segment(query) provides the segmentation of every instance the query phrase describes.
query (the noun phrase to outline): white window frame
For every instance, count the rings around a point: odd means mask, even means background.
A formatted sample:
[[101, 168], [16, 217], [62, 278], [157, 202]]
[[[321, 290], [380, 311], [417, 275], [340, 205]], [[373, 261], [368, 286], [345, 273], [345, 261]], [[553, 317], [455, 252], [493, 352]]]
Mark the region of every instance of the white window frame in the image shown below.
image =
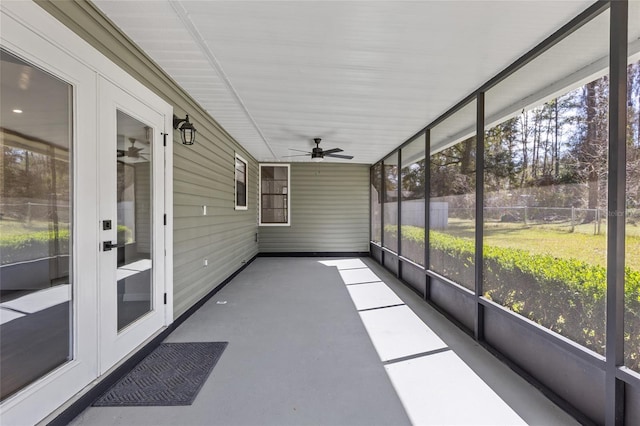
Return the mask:
[[[259, 226], [291, 226], [291, 185], [290, 168], [290, 164], [286, 163], [260, 163], [259, 166], [259, 172], [258, 176], [259, 182], [259, 204], [258, 208], [259, 218]], [[261, 173], [263, 167], [287, 167], [287, 222], [279, 223], [263, 223], [262, 220], [262, 171]]]
[[[234, 210], [248, 210], [249, 201], [248, 192], [249, 182], [249, 178], [248, 161], [241, 156], [235, 153], [234, 162]], [[238, 204], [237, 189], [238, 191], [237, 182], [238, 184], [237, 174], [236, 161], [238, 160], [245, 164], [245, 206], [239, 206]]]

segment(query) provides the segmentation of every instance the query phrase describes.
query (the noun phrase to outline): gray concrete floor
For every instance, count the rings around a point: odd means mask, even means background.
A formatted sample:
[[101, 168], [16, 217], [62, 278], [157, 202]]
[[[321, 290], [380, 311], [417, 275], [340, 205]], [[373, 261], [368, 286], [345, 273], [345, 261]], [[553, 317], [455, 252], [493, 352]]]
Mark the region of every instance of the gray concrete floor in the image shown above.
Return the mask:
[[[73, 425], [380, 425], [408, 425], [410, 421], [389, 379], [337, 269], [320, 264], [318, 258], [258, 258], [168, 337], [167, 342], [229, 341], [228, 347], [192, 405], [179, 407], [90, 407], [73, 421]], [[371, 259], [362, 259], [399, 297], [523, 419], [530, 424], [549, 425], [578, 424], [574, 420], [438, 313]], [[465, 401], [459, 401], [459, 408], [464, 411]]]

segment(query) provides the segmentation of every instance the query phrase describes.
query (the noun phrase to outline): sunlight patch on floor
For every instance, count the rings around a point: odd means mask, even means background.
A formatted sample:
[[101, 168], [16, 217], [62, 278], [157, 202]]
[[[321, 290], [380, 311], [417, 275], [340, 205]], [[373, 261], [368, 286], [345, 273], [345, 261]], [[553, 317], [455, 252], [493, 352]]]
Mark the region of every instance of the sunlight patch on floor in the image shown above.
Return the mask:
[[358, 311], [386, 307], [403, 304], [402, 300], [385, 284], [382, 282], [377, 282], [373, 283], [367, 283], [347, 286], [347, 289]]
[[467, 425], [472, 424], [501, 425], [519, 425], [526, 424], [492, 389], [448, 347], [444, 341], [432, 330], [373, 272], [359, 259], [322, 260], [318, 263], [337, 268], [375, 348], [394, 387], [413, 425]]
[[384, 366], [402, 402], [409, 417], [414, 425], [522, 425], [526, 424], [487, 384], [452, 351], [446, 351], [395, 363]]
[[360, 312], [360, 316], [381, 360], [384, 362], [432, 351], [447, 348], [446, 344], [406, 305], [397, 306]]
[[374, 274], [371, 270], [365, 267], [365, 268], [356, 269], [352, 269], [338, 270], [343, 280], [346, 285], [359, 284], [363, 283], [380, 282], [380, 278]]
[[56, 286], [32, 292], [28, 294], [7, 302], [0, 303], [0, 308], [10, 309], [16, 312], [28, 314], [38, 312], [59, 304], [71, 301], [71, 286], [68, 284], [62, 284]]

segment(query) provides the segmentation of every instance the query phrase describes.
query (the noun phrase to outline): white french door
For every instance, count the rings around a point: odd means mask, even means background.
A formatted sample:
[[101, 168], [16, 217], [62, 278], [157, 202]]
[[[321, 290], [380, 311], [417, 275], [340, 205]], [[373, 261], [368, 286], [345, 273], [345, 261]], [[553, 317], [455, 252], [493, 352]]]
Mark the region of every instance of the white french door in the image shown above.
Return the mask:
[[172, 205], [172, 107], [92, 47], [33, 2], [0, 2], [0, 92], [0, 148], [1, 211], [0, 236], [14, 235], [13, 240], [31, 242], [2, 248], [0, 267], [0, 424], [37, 424], [172, 321], [172, 255], [171, 214], [164, 220]]
[[100, 353], [100, 374], [105, 372], [165, 325], [165, 228], [164, 224], [165, 204], [165, 150], [162, 145], [166, 119], [165, 112], [157, 110], [103, 78], [99, 78], [98, 94], [99, 102], [99, 175], [100, 253], [99, 257]]

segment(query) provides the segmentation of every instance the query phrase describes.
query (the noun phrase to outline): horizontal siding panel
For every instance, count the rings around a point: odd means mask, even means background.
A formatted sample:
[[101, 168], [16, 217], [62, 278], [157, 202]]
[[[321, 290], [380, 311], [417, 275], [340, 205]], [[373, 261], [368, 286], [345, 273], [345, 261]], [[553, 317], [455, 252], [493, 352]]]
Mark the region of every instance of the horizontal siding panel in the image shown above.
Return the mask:
[[192, 183], [200, 187], [209, 188], [214, 188], [218, 190], [224, 190], [228, 188], [225, 184], [233, 183], [233, 169], [228, 170], [226, 174], [215, 172], [208, 168], [201, 166], [186, 164], [184, 164], [181, 159], [178, 166], [174, 166], [174, 180], [179, 182], [188, 183]]
[[[223, 267], [228, 264], [236, 264], [240, 265], [243, 261], [247, 261], [257, 253], [257, 251], [243, 252], [245, 243], [243, 239], [235, 242], [230, 242], [225, 252], [221, 253], [217, 250], [213, 249], [208, 245], [201, 247], [197, 247], [185, 252], [174, 254], [175, 266], [175, 272], [180, 274], [186, 278], [205, 276], [209, 277], [209, 270]], [[204, 259], [208, 259], [209, 263], [205, 268], [203, 263]], [[223, 280], [210, 280], [217, 284]]]
[[[195, 205], [174, 205], [174, 215], [181, 217], [198, 217], [202, 218], [204, 223], [208, 223], [212, 220], [218, 219], [222, 217], [227, 217], [232, 219], [240, 216], [240, 211], [234, 210], [234, 201], [213, 199], [205, 199], [194, 197]], [[203, 215], [203, 205], [207, 206], [207, 216]], [[229, 212], [229, 210], [234, 213], [238, 213], [237, 215]]]
[[205, 184], [201, 185], [198, 183], [184, 179], [185, 180], [174, 180], [174, 191], [176, 196], [181, 195], [194, 196], [206, 194], [214, 195], [215, 193], [220, 192], [224, 194], [226, 198], [233, 198], [234, 192], [228, 192], [228, 187], [221, 184], [217, 184], [217, 188], [209, 182]]
[[368, 251], [369, 245], [369, 166], [356, 164], [320, 163], [292, 163], [291, 168], [291, 227], [259, 227], [260, 251], [269, 253], [278, 252], [325, 252]]
[[[174, 159], [180, 158], [180, 161], [176, 167], [176, 175], [179, 180], [191, 181], [192, 177], [185, 179], [181, 178], [184, 176], [190, 176], [195, 175], [200, 176], [213, 177], [216, 181], [220, 181], [223, 177], [228, 177], [233, 168], [225, 167], [221, 167], [220, 165], [210, 161], [205, 161], [195, 162], [188, 158], [183, 158], [175, 155]], [[230, 155], [226, 160], [230, 161], [234, 158]]]
[[[176, 198], [180, 198], [179, 202], [174, 203], [174, 212], [181, 211], [178, 209], [185, 209], [185, 214], [187, 214], [197, 207], [197, 215], [205, 217], [220, 216], [232, 216], [229, 212], [229, 208], [234, 209], [234, 202], [233, 198], [202, 197], [198, 195], [180, 194], [176, 194]], [[202, 206], [207, 206], [207, 214], [204, 216]], [[234, 211], [236, 212], [240, 215], [240, 211]]]
[[225, 227], [219, 225], [215, 227], [200, 227], [188, 228], [174, 234], [174, 242], [179, 243], [192, 244], [196, 244], [200, 241], [206, 240], [208, 245], [212, 239], [218, 240], [223, 239], [233, 240], [243, 235], [245, 236], [250, 235], [255, 237], [253, 230], [246, 230], [246, 225], [241, 223], [239, 224], [235, 224]]
[[224, 177], [210, 173], [203, 175], [194, 174], [192, 170], [175, 170], [177, 176], [174, 176], [174, 181], [177, 188], [174, 190], [179, 193], [191, 194], [196, 195], [213, 190], [226, 192], [229, 188], [224, 184]]

